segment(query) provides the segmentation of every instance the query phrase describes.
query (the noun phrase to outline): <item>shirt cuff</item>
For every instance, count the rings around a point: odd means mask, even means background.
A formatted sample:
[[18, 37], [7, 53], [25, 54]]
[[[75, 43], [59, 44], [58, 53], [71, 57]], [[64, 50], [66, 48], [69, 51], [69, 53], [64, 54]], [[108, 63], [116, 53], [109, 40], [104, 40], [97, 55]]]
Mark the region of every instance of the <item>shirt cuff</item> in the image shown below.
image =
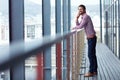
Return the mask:
[[76, 25], [76, 29], [79, 29], [79, 27], [80, 26]]

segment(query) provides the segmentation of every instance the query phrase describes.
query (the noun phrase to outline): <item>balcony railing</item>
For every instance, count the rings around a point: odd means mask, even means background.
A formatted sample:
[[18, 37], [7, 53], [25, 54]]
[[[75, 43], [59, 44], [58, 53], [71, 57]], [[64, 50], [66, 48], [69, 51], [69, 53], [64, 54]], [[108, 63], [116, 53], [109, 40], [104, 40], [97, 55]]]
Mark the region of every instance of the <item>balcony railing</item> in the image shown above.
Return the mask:
[[[42, 58], [44, 58], [44, 51], [46, 50], [53, 45], [56, 44], [56, 75], [56, 80], [78, 80], [79, 71], [80, 69], [80, 65], [82, 57], [82, 55], [84, 47], [84, 31], [82, 30], [78, 31], [75, 31], [64, 34], [59, 34], [55, 36], [50, 36], [44, 37], [41, 39], [28, 42], [21, 41], [12, 43], [8, 46], [6, 46], [0, 50], [1, 54], [0, 55], [0, 71], [11, 68], [12, 67], [17, 65], [15, 64], [19, 64], [22, 60], [23, 61], [27, 58], [33, 55], [37, 55], [37, 78], [35, 79], [39, 80], [43, 80], [45, 78], [44, 75], [44, 70], [48, 68], [45, 68], [44, 65], [44, 61], [42, 60], [46, 60]], [[67, 63], [66, 68], [62, 63], [63, 61], [62, 56], [62, 46], [61, 42], [62, 40], [66, 40], [67, 49], [63, 51], [66, 51], [67, 55], [66, 61]], [[63, 75], [64, 69], [66, 72], [66, 79], [63, 79]], [[10, 55], [11, 53], [12, 55], [12, 56]], [[18, 74], [17, 76], [19, 76]]]

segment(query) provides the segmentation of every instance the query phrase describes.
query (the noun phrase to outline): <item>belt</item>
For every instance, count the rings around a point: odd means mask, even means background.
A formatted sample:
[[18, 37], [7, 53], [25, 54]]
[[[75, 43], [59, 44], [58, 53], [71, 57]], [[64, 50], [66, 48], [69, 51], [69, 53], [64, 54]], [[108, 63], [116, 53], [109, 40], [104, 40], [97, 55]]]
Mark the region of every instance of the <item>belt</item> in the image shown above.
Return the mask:
[[92, 36], [87, 36], [87, 39], [90, 39], [95, 37], [97, 35], [90, 35]]

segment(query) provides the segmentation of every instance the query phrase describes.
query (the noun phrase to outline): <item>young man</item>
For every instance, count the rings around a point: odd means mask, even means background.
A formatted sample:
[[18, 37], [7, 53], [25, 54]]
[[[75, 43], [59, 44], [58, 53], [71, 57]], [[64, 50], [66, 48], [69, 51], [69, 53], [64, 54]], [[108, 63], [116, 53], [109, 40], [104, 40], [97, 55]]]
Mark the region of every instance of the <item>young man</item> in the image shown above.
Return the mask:
[[[89, 77], [92, 76], [97, 75], [97, 65], [96, 50], [96, 39], [97, 41], [96, 33], [94, 29], [94, 27], [91, 19], [89, 15], [86, 14], [86, 7], [83, 5], [79, 5], [78, 8], [78, 13], [76, 17], [76, 27], [72, 28], [75, 29], [79, 29], [84, 28], [87, 38], [88, 44], [88, 56], [90, 64], [89, 68], [89, 72], [84, 75], [85, 77]], [[78, 20], [81, 15], [81, 21], [79, 22]]]

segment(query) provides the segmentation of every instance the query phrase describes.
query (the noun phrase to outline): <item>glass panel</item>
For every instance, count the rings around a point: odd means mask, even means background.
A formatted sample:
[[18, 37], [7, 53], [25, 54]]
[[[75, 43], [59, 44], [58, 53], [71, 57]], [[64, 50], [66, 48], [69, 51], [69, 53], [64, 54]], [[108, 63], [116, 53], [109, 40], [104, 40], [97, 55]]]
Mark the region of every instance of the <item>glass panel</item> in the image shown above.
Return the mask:
[[112, 17], [112, 26], [111, 24], [112, 28], [111, 26], [112, 32], [111, 36], [112, 34], [112, 50], [113, 52], [114, 41], [113, 37], [114, 29], [113, 30], [114, 22], [114, 5], [112, 5], [112, 15], [111, 13]]
[[110, 5], [110, 3], [111, 5], [110, 0], [104, 0], [104, 9], [107, 9]]
[[110, 10], [110, 14], [109, 12], [110, 16], [110, 49], [112, 49], [112, 10], [113, 10], [111, 5]]
[[117, 12], [116, 1], [114, 4], [114, 53], [117, 57], [116, 50], [117, 52]]
[[[51, 58], [52, 62], [51, 60], [52, 65], [51, 63], [52, 67], [52, 80], [55, 80], [56, 79], [55, 75], [56, 77], [56, 46], [54, 44], [51, 49]], [[55, 24], [56, 24], [55, 17], [55, 0], [51, 0], [51, 19], [50, 17], [51, 21], [51, 35], [55, 35], [56, 34], [55, 29], [56, 31]]]
[[[4, 46], [5, 45], [9, 45], [9, 12], [8, 8], [9, 4], [8, 6], [8, 0], [0, 0], [0, 48], [1, 50]], [[10, 80], [9, 70], [4, 70], [6, 71], [0, 72], [0, 80]], [[1, 52], [1, 54], [2, 54], [2, 53]]]
[[[29, 41], [43, 37], [42, 36], [42, 0], [24, 0], [24, 9], [25, 7], [24, 11], [25, 9], [24, 14], [24, 22], [25, 20], [24, 25], [24, 31], [25, 29], [24, 33], [25, 41]], [[25, 80], [37, 80], [36, 77], [37, 76], [36, 73], [37, 73], [36, 71], [37, 61], [36, 63], [36, 58], [37, 57], [33, 56], [31, 57], [27, 59], [26, 58], [25, 65]]]
[[108, 33], [109, 37], [108, 36], [109, 42], [108, 40], [109, 44], [108, 42], [110, 48], [113, 52], [113, 54], [114, 52], [116, 56], [119, 56], [119, 27], [118, 29], [119, 23], [119, 18], [118, 9], [119, 11], [118, 6], [118, 0], [104, 0], [104, 7], [105, 11], [108, 11], [108, 23], [110, 24], [108, 24], [110, 27], [110, 29], [108, 29]]
[[61, 33], [63, 33], [63, 0], [61, 0]]
[[25, 30], [25, 41], [33, 40], [34, 39], [41, 38], [42, 36], [42, 4], [41, 6], [42, 2], [41, 0], [25, 0], [25, 26], [24, 24]]
[[108, 11], [108, 25], [107, 23], [108, 27], [108, 40], [107, 38], [109, 49], [111, 46], [110, 47], [111, 41], [111, 36], [110, 38], [111, 34], [111, 8], [109, 8]]
[[8, 0], [0, 0], [0, 46], [4, 44], [8, 44], [9, 40], [9, 20], [8, 7]]

